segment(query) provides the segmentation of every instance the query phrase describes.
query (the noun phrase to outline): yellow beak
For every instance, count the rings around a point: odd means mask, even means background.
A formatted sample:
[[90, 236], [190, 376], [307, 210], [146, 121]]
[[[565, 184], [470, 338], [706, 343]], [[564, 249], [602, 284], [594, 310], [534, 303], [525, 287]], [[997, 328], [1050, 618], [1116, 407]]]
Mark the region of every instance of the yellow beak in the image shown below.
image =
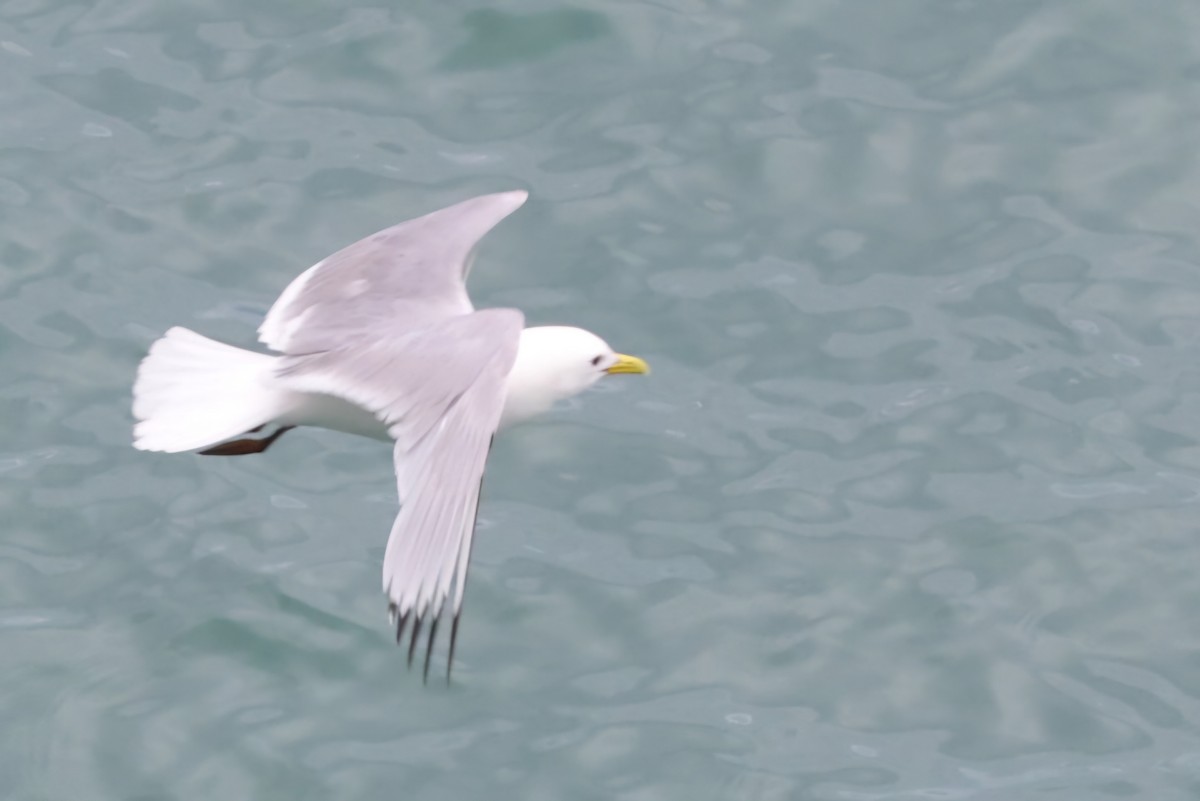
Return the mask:
[[637, 357], [623, 354], [616, 354], [618, 360], [605, 371], [610, 374], [649, 374], [650, 369], [647, 363], [643, 360]]

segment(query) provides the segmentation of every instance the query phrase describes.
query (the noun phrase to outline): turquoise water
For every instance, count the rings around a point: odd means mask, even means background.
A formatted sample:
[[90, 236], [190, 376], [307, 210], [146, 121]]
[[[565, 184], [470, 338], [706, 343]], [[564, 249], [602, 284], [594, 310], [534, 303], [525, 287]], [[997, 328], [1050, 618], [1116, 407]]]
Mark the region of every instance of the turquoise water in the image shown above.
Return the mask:
[[[1200, 441], [1200, 166], [1200, 4], [1178, 1], [613, 2], [371, 5], [362, 3], [6, 0], [0, 4], [0, 486], [0, 797], [27, 799], [1031, 799], [1200, 798]], [[147, 345], [173, 323], [247, 346], [265, 309], [291, 277], [322, 256], [376, 229], [482, 191], [528, 187], [532, 201], [486, 240], [471, 281], [479, 305], [520, 305], [532, 321], [584, 324], [656, 368], [649, 379], [615, 381], [500, 441], [491, 459], [453, 685], [423, 685], [391, 642], [377, 576], [395, 502], [389, 448], [328, 432], [293, 432], [264, 456], [225, 460], [137, 453], [130, 446], [129, 383]]]

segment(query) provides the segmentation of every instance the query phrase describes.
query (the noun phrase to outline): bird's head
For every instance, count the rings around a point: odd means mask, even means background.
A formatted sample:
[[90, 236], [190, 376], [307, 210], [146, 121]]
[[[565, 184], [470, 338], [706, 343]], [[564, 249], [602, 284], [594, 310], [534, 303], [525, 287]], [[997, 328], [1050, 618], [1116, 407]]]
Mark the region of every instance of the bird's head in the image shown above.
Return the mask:
[[637, 357], [616, 353], [603, 339], [584, 329], [562, 326], [542, 326], [523, 329], [516, 361], [509, 375], [508, 398], [504, 414], [504, 424], [518, 422], [546, 410], [556, 402], [573, 396], [585, 390], [607, 375], [622, 374], [648, 374], [649, 368], [645, 361]]

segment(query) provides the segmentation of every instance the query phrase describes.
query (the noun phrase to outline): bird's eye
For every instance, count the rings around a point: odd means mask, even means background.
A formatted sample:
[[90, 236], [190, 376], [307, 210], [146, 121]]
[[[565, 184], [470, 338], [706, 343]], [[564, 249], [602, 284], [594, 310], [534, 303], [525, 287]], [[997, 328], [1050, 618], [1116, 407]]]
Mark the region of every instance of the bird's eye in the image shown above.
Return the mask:
[[602, 355], [596, 355], [591, 361], [592, 366], [598, 366], [602, 359]]

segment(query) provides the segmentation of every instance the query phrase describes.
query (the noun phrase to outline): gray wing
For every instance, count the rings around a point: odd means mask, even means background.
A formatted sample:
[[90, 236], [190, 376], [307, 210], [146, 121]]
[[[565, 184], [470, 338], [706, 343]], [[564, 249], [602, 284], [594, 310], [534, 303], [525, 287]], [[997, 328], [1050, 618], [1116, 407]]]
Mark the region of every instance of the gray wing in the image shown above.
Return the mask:
[[426, 675], [440, 617], [453, 584], [453, 622], [449, 655], [452, 662], [485, 461], [503, 409], [507, 377], [514, 363], [524, 319], [520, 312], [510, 309], [488, 309], [443, 321], [427, 329], [401, 333], [397, 338], [360, 343], [355, 349], [284, 358], [279, 378], [296, 390], [332, 394], [368, 408], [387, 424], [396, 441], [394, 457], [401, 508], [390, 533], [383, 564], [383, 586], [400, 640], [411, 617], [414, 626], [408, 654], [410, 664], [424, 621], [431, 620], [425, 663]]
[[493, 227], [524, 203], [528, 194], [522, 190], [476, 197], [376, 233], [329, 256], [296, 278], [272, 306], [259, 329], [259, 339], [270, 348], [284, 353], [301, 354], [334, 349], [347, 340], [401, 324], [417, 326], [452, 315], [466, 314], [473, 310], [464, 285], [474, 248]]

